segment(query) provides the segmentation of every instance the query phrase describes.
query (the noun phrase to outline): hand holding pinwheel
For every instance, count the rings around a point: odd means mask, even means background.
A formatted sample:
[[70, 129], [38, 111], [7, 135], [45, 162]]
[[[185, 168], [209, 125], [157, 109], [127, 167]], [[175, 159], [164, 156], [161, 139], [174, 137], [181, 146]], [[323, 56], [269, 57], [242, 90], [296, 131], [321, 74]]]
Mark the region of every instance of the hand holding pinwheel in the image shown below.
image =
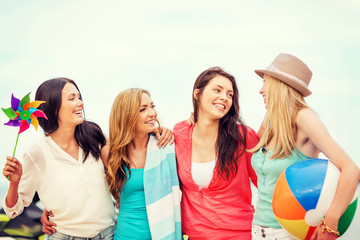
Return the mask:
[[37, 117], [42, 117], [46, 119], [48, 118], [42, 111], [37, 109], [40, 105], [46, 101], [36, 101], [30, 102], [30, 96], [29, 98], [30, 93], [24, 97], [20, 100], [15, 98], [12, 93], [11, 103], [11, 107], [6, 109], [2, 108], [3, 111], [10, 120], [4, 125], [6, 125], [15, 127], [19, 127], [19, 130], [16, 141], [12, 157], [14, 157], [18, 141], [19, 134], [23, 132], [29, 128], [30, 124], [31, 124], [35, 127], [36, 131], [38, 126], [38, 121]]

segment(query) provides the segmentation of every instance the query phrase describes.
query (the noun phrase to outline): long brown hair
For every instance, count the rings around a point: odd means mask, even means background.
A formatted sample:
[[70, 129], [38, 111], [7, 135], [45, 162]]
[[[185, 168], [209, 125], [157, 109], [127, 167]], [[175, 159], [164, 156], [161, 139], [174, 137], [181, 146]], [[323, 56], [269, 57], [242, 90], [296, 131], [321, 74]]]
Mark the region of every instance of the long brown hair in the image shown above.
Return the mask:
[[136, 88], [130, 88], [119, 93], [115, 99], [111, 110], [109, 122], [109, 138], [110, 150], [106, 174], [106, 178], [109, 185], [109, 190], [115, 200], [120, 200], [120, 192], [128, 179], [132, 175], [130, 170], [132, 163], [131, 159], [129, 157], [129, 145], [135, 137], [135, 129], [137, 117], [139, 112], [139, 108], [141, 104], [141, 98], [143, 93], [150, 95], [150, 94], [147, 90]]
[[[35, 100], [42, 100], [47, 102], [40, 105], [39, 108], [41, 110], [48, 116], [48, 120], [43, 118], [39, 118], [39, 124], [44, 131], [44, 135], [48, 135], [58, 130], [59, 126], [59, 122], [58, 115], [61, 107], [62, 101], [62, 91], [64, 87], [67, 83], [73, 84], [80, 93], [80, 98], [82, 101], [82, 97], [78, 87], [74, 81], [68, 78], [61, 77], [59, 78], [49, 79], [41, 84], [36, 91]], [[74, 135], [77, 143], [81, 147], [84, 152], [84, 157], [83, 161], [85, 162], [90, 153], [92, 155], [97, 159], [101, 158], [100, 157], [100, 150], [106, 143], [106, 139], [100, 127], [96, 123], [89, 121], [85, 120], [85, 112], [83, 108], [84, 117], [84, 121], [80, 124], [76, 126]]]
[[[238, 170], [238, 165], [237, 160], [244, 152], [246, 148], [246, 128], [240, 115], [239, 98], [239, 93], [235, 78], [230, 74], [226, 72], [220, 67], [213, 67], [204, 71], [199, 75], [194, 84], [193, 93], [196, 88], [199, 90], [198, 97], [202, 94], [204, 89], [210, 81], [217, 76], [222, 76], [228, 79], [232, 83], [233, 91], [233, 103], [228, 113], [224, 117], [220, 119], [217, 139], [215, 148], [218, 160], [217, 174], [225, 179], [229, 179], [231, 174], [236, 174]], [[193, 94], [194, 122], [198, 122], [199, 106], [199, 100], [195, 99]], [[243, 130], [239, 132], [239, 126]]]
[[275, 147], [272, 151], [270, 158], [277, 159], [281, 159], [289, 157], [294, 148], [297, 152], [296, 145], [296, 134], [297, 130], [296, 125], [296, 118], [299, 111], [304, 108], [308, 107], [302, 95], [294, 89], [281, 81], [280, 81], [270, 76], [266, 79], [269, 81], [267, 97], [267, 105], [268, 109], [267, 114], [264, 120], [264, 124], [265, 130], [258, 144], [253, 148], [248, 151], [255, 152], [261, 148], [268, 145], [273, 138], [274, 140], [274, 145]]

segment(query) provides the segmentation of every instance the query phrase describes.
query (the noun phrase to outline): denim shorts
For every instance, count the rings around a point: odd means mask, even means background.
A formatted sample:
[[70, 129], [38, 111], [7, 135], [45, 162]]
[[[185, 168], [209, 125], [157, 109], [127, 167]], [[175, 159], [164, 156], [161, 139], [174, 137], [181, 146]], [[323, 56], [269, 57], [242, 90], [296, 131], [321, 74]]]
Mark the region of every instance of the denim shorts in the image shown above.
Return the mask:
[[296, 238], [289, 234], [286, 230], [281, 228], [282, 229], [269, 228], [256, 225], [252, 225], [252, 239], [255, 240], [296, 240]]
[[114, 235], [114, 226], [111, 226], [107, 228], [106, 229], [95, 236], [90, 238], [76, 237], [75, 237], [60, 233], [61, 232], [56, 232], [51, 235], [46, 234], [45, 236], [45, 240], [112, 240]]

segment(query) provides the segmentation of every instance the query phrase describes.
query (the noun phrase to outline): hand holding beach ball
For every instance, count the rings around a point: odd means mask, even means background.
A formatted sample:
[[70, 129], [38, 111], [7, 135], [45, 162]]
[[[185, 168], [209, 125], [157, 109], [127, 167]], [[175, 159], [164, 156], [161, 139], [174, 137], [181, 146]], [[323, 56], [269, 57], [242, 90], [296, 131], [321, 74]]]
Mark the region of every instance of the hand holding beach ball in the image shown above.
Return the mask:
[[[327, 160], [321, 159], [310, 159], [293, 164], [284, 170], [280, 176], [275, 187], [272, 201], [274, 214], [281, 226], [294, 236], [300, 239], [308, 240], [319, 224], [321, 220], [326, 214], [333, 200], [336, 190], [340, 174], [340, 172], [334, 164]], [[351, 202], [339, 221], [338, 228], [340, 236], [347, 230], [351, 223], [355, 214], [358, 199], [356, 192]]]

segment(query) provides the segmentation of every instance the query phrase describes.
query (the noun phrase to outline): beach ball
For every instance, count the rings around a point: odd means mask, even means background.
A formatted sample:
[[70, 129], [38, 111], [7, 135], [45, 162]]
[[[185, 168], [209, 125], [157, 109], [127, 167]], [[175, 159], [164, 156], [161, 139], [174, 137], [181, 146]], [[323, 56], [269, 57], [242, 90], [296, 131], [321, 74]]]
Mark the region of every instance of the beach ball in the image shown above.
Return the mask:
[[[272, 205], [274, 214], [280, 225], [296, 238], [308, 240], [316, 228], [320, 223], [321, 218], [325, 216], [333, 200], [336, 190], [340, 173], [337, 167], [328, 160], [320, 159], [310, 159], [304, 161], [298, 162], [285, 169], [281, 174], [274, 189]], [[341, 236], [347, 230], [352, 221], [355, 214], [358, 199], [356, 192], [351, 202], [342, 216], [339, 221], [338, 230]]]

